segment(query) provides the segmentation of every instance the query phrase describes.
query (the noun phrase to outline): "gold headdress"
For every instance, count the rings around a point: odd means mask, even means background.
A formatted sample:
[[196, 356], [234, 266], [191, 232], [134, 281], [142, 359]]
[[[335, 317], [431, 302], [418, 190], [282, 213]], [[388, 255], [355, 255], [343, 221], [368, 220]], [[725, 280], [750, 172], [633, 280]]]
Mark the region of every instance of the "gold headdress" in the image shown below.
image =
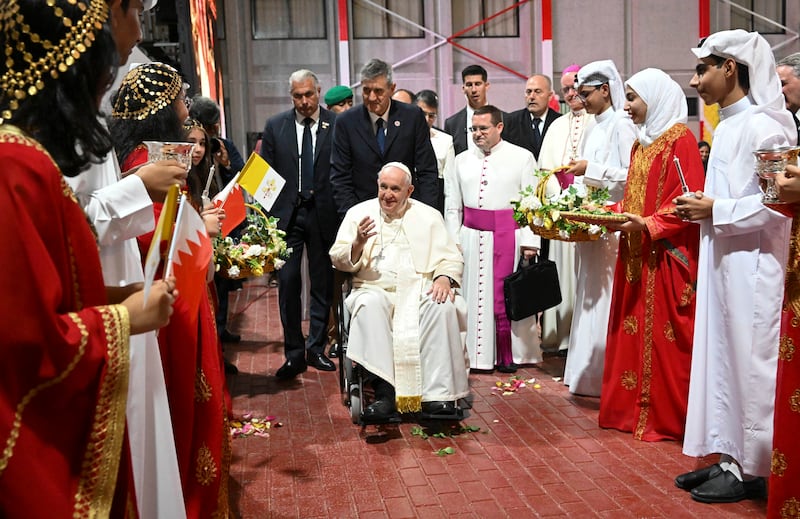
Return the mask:
[[128, 72], [121, 84], [113, 106], [111, 114], [113, 118], [124, 119], [143, 120], [165, 108], [171, 106], [182, 90], [184, 84], [180, 75], [175, 69], [165, 63], [155, 62], [141, 65]]
[[188, 133], [197, 128], [198, 129], [203, 130], [204, 134], [206, 132], [205, 128], [201, 125], [199, 121], [193, 118], [188, 118], [183, 124], [183, 128], [186, 133]]
[[[109, 15], [107, 0], [68, 0], [64, 1], [48, 0], [36, 3], [43, 5], [31, 6], [30, 12], [22, 13], [18, 0], [5, 0], [0, 3], [0, 21], [2, 28], [4, 63], [0, 70], [0, 104], [2, 120], [10, 119], [22, 100], [43, 90], [51, 79], [57, 79], [60, 74], [66, 72], [91, 46]], [[40, 25], [54, 24], [51, 15], [62, 20], [61, 34], [43, 36], [36, 32]]]

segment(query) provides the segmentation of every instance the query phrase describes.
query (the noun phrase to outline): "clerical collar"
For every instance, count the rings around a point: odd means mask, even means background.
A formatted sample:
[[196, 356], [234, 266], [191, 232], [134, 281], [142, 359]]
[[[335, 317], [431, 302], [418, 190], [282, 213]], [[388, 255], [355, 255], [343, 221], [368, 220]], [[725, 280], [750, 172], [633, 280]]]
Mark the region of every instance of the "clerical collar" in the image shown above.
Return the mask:
[[725, 120], [723, 119], [729, 118], [749, 108], [752, 104], [748, 96], [744, 96], [738, 101], [724, 108], [720, 108], [719, 113], [720, 120]]
[[[305, 117], [295, 110], [295, 119], [297, 123], [301, 125], [304, 124]], [[316, 110], [310, 117], [314, 122], [315, 123], [319, 120], [320, 114], [320, 109], [318, 106]]]
[[476, 146], [476, 148], [481, 154], [485, 156], [489, 156], [497, 151], [499, 147], [505, 142], [501, 139], [498, 143], [487, 152], [485, 152], [481, 149]]

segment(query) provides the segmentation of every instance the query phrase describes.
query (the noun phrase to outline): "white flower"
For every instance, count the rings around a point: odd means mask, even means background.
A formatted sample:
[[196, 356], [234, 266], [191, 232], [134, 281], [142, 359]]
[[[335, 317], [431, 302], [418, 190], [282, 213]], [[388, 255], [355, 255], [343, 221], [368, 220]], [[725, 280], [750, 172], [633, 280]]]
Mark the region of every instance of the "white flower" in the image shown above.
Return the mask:
[[533, 225], [539, 227], [543, 226], [543, 224], [544, 222], [542, 217], [536, 216], [535, 216], [532, 221]]
[[275, 271], [276, 270], [281, 269], [285, 264], [286, 262], [283, 260], [279, 258], [276, 258], [273, 263]]
[[542, 204], [538, 197], [534, 195], [529, 195], [522, 198], [520, 202], [519, 206], [521, 210], [534, 211], [541, 208]]
[[574, 194], [573, 194], [568, 191], [564, 191], [559, 197], [557, 201], [558, 205], [568, 210], [572, 210], [574, 207], [576, 202], [576, 198]]
[[227, 272], [230, 277], [234, 278], [239, 276], [240, 272], [240, 270], [238, 266], [234, 265], [229, 268]]
[[559, 230], [558, 235], [559, 233], [559, 237], [565, 240], [570, 238], [569, 237], [570, 235], [568, 231], [561, 229], [563, 230]]
[[600, 233], [602, 229], [602, 227], [598, 225], [594, 224], [590, 224], [588, 230], [589, 234], [595, 235]]
[[560, 211], [555, 209], [551, 211], [551, 218], [553, 222], [557, 222], [560, 218]]
[[265, 248], [261, 245], [257, 244], [253, 244], [246, 250], [243, 256], [244, 258], [257, 257], [263, 255]]

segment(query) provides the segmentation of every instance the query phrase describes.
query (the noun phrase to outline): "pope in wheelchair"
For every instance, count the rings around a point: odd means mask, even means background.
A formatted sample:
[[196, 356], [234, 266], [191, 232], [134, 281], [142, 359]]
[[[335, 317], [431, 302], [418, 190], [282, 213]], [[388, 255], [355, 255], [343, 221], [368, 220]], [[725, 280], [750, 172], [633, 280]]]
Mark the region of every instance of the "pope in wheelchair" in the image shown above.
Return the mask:
[[350, 317], [346, 356], [373, 375], [374, 402], [364, 408], [361, 418], [363, 424], [399, 421], [399, 413], [422, 413], [423, 417], [438, 419], [458, 419], [463, 416], [457, 401], [469, 394], [468, 377], [468, 360], [465, 346], [466, 304], [457, 291], [463, 271], [463, 256], [447, 231], [441, 214], [431, 207], [410, 198], [414, 188], [410, 171], [403, 163], [393, 162], [385, 165], [378, 174], [378, 197], [355, 205], [346, 214], [329, 254], [335, 268], [352, 274], [352, 290], [345, 300]]

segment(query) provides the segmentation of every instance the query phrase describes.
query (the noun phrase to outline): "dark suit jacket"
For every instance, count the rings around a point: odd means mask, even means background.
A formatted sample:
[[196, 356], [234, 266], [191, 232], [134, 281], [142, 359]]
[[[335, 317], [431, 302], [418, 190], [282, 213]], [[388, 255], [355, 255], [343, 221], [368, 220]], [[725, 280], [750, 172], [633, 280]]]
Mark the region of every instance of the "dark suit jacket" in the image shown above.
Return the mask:
[[466, 150], [467, 148], [467, 139], [472, 137], [466, 131], [467, 123], [466, 118], [467, 114], [466, 107], [445, 120], [444, 132], [449, 134], [453, 137], [454, 151], [456, 155]]
[[800, 145], [800, 121], [795, 114], [792, 114], [793, 119], [795, 124], [797, 128], [798, 138], [797, 144]]
[[384, 164], [394, 161], [403, 162], [411, 171], [415, 188], [412, 197], [435, 208], [439, 189], [436, 159], [430, 139], [430, 131], [421, 110], [415, 106], [394, 101], [390, 104], [384, 155], [380, 153], [368, 111], [364, 105], [351, 108], [338, 116], [333, 137], [333, 146], [331, 154], [331, 180], [336, 206], [341, 216], [355, 204], [378, 196], [377, 175]]
[[523, 108], [508, 115], [502, 134], [502, 138], [511, 143], [531, 151], [534, 156], [537, 160], [540, 152], [541, 144], [550, 125], [554, 120], [562, 115], [549, 107], [546, 112], [541, 129], [541, 136], [542, 140], [538, 144], [534, 142], [534, 135], [530, 113], [527, 108]]
[[[266, 123], [262, 138], [261, 155], [279, 175], [285, 179], [286, 183], [274, 204], [270, 213], [280, 219], [278, 225], [282, 230], [286, 230], [291, 220], [298, 198], [299, 154], [295, 121], [295, 112], [293, 108], [269, 119]], [[332, 245], [338, 226], [338, 218], [333, 199], [330, 178], [330, 162], [332, 135], [335, 124], [335, 114], [321, 107], [317, 128], [314, 155], [314, 201], [324, 239]]]

